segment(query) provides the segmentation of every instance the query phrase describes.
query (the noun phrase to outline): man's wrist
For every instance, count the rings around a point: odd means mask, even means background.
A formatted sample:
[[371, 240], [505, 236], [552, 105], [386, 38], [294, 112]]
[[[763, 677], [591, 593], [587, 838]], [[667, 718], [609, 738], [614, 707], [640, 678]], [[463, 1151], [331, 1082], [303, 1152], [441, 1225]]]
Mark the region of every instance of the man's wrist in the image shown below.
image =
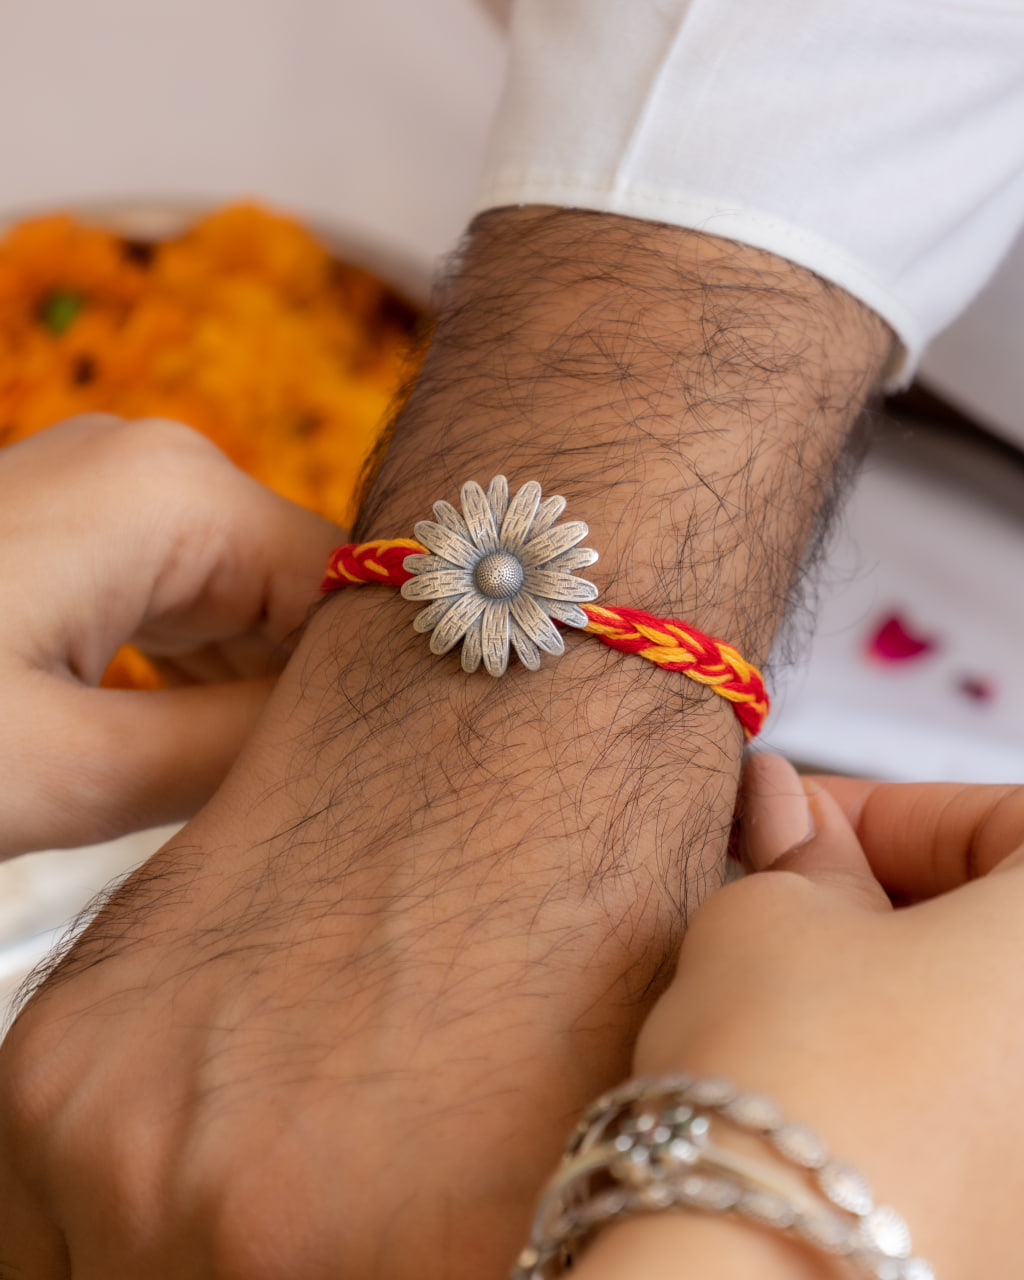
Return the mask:
[[[568, 516], [586, 520], [601, 561], [588, 572], [608, 600], [681, 617], [730, 642], [755, 663], [765, 655], [827, 497], [846, 434], [886, 357], [888, 331], [852, 299], [797, 268], [742, 246], [629, 219], [551, 210], [498, 211], [479, 221], [454, 279], [425, 365], [364, 505], [355, 538], [409, 536], [437, 498], [455, 499], [464, 480], [506, 473], [514, 486], [529, 478], [569, 498]], [[328, 842], [338, 878], [351, 866], [392, 868], [388, 891], [397, 905], [421, 893], [425, 866], [436, 884], [469, 886], [490, 913], [561, 924], [594, 919], [605, 971], [622, 973], [638, 952], [652, 954], [634, 970], [641, 989], [673, 946], [681, 920], [724, 851], [743, 737], [728, 706], [683, 678], [568, 633], [566, 654], [529, 673], [515, 663], [501, 680], [463, 675], [456, 654], [437, 659], [410, 626], [417, 608], [386, 588], [362, 587], [324, 605], [269, 713], [282, 717], [265, 777], [293, 777], [286, 821], [293, 874], [301, 874], [302, 850]]]
[[357, 538], [407, 535], [437, 497], [455, 498], [463, 481], [505, 472], [513, 485], [531, 477], [569, 499], [568, 517], [586, 519], [602, 559], [596, 574], [607, 599], [691, 620], [703, 630], [730, 640], [754, 662], [763, 659], [832, 486], [835, 464], [850, 426], [881, 369], [891, 341], [885, 326], [852, 298], [797, 267], [742, 245], [637, 220], [563, 210], [497, 210], [478, 220], [451, 284], [428, 356], [357, 526]]

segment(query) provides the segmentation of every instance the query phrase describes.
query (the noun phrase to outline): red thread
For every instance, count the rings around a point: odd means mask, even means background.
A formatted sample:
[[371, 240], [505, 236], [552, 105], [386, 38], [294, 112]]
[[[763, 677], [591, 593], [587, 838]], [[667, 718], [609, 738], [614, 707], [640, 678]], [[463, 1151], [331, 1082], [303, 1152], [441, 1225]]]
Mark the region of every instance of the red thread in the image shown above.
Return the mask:
[[337, 548], [331, 553], [321, 587], [324, 593], [349, 585], [378, 582], [400, 587], [413, 576], [403, 566], [408, 555], [425, 553], [426, 549], [413, 539], [372, 540], [366, 543], [345, 545]]
[[[627, 607], [582, 605], [589, 624], [583, 629], [614, 649], [642, 657], [667, 670], [676, 671], [708, 687], [730, 702], [749, 740], [759, 732], [769, 711], [769, 699], [760, 672], [725, 642], [705, 634], [683, 621], [659, 618], [644, 611]], [[324, 593], [360, 583], [381, 583], [400, 586], [413, 576], [403, 567], [406, 556], [428, 553], [425, 547], [410, 538], [345, 545], [332, 551], [321, 588]]]

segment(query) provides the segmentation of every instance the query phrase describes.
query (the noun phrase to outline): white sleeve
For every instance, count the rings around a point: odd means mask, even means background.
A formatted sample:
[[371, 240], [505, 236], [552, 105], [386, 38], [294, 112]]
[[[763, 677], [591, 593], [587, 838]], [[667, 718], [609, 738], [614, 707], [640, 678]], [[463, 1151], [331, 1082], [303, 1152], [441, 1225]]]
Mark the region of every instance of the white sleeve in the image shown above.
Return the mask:
[[1024, 0], [514, 0], [509, 68], [475, 209], [533, 203], [608, 211], [700, 230], [775, 252], [837, 283], [883, 316], [903, 342], [904, 358], [894, 382], [908, 381], [926, 343], [959, 313], [986, 281], [1024, 221]]

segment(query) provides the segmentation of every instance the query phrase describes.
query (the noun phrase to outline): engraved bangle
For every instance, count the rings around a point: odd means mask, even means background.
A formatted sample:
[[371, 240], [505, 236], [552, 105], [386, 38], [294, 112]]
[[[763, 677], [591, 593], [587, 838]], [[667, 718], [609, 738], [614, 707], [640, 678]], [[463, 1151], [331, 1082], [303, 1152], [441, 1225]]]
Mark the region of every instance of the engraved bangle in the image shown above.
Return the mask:
[[[788, 1122], [772, 1099], [739, 1091], [729, 1082], [715, 1078], [697, 1078], [682, 1074], [632, 1080], [602, 1096], [585, 1113], [570, 1139], [563, 1160], [541, 1196], [528, 1243], [512, 1273], [513, 1280], [553, 1280], [573, 1264], [602, 1226], [624, 1217], [666, 1209], [730, 1214], [790, 1235], [829, 1254], [841, 1257], [875, 1280], [935, 1280], [934, 1270], [922, 1259], [911, 1256], [910, 1230], [894, 1209], [876, 1205], [869, 1185], [861, 1173], [833, 1159], [823, 1141], [813, 1130]], [[761, 1138], [767, 1146], [765, 1160], [739, 1153], [715, 1143], [716, 1125], [724, 1123]]]

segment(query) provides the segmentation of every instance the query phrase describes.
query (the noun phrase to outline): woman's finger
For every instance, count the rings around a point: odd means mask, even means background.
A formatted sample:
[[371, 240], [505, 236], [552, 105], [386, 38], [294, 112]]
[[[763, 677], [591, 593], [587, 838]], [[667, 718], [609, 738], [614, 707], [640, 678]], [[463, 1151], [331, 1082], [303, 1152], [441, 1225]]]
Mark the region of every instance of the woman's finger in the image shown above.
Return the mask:
[[24, 710], [16, 710], [10, 722], [21, 726], [19, 741], [6, 750], [0, 733], [0, 751], [12, 762], [0, 802], [0, 858], [42, 848], [70, 847], [113, 838], [127, 832], [187, 819], [204, 804], [228, 772], [256, 721], [274, 684], [269, 678], [155, 691], [99, 690], [41, 674], [23, 689]]
[[65, 422], [5, 450], [0, 476], [0, 574], [18, 612], [0, 617], [1, 637], [33, 667], [70, 670], [86, 683], [97, 683], [118, 646], [131, 640], [151, 656], [171, 659], [212, 646], [228, 646], [220, 673], [207, 669], [205, 677], [264, 674], [277, 661], [266, 654], [289, 643], [315, 601], [329, 550], [344, 538], [337, 526], [275, 494], [237, 469], [211, 442], [181, 424], [155, 419], [127, 423], [102, 416]]
[[888, 910], [890, 905], [851, 826], [833, 797], [812, 781], [801, 779], [791, 765], [779, 755], [761, 754], [749, 758], [744, 771], [739, 806], [742, 853], [752, 871], [781, 870], [796, 873], [817, 884], [837, 890], [845, 897], [873, 909]]
[[949, 783], [900, 784], [817, 775], [811, 781], [834, 798], [853, 827], [877, 877], [890, 894], [918, 899], [940, 895], [992, 870], [1024, 843], [1024, 787]]

